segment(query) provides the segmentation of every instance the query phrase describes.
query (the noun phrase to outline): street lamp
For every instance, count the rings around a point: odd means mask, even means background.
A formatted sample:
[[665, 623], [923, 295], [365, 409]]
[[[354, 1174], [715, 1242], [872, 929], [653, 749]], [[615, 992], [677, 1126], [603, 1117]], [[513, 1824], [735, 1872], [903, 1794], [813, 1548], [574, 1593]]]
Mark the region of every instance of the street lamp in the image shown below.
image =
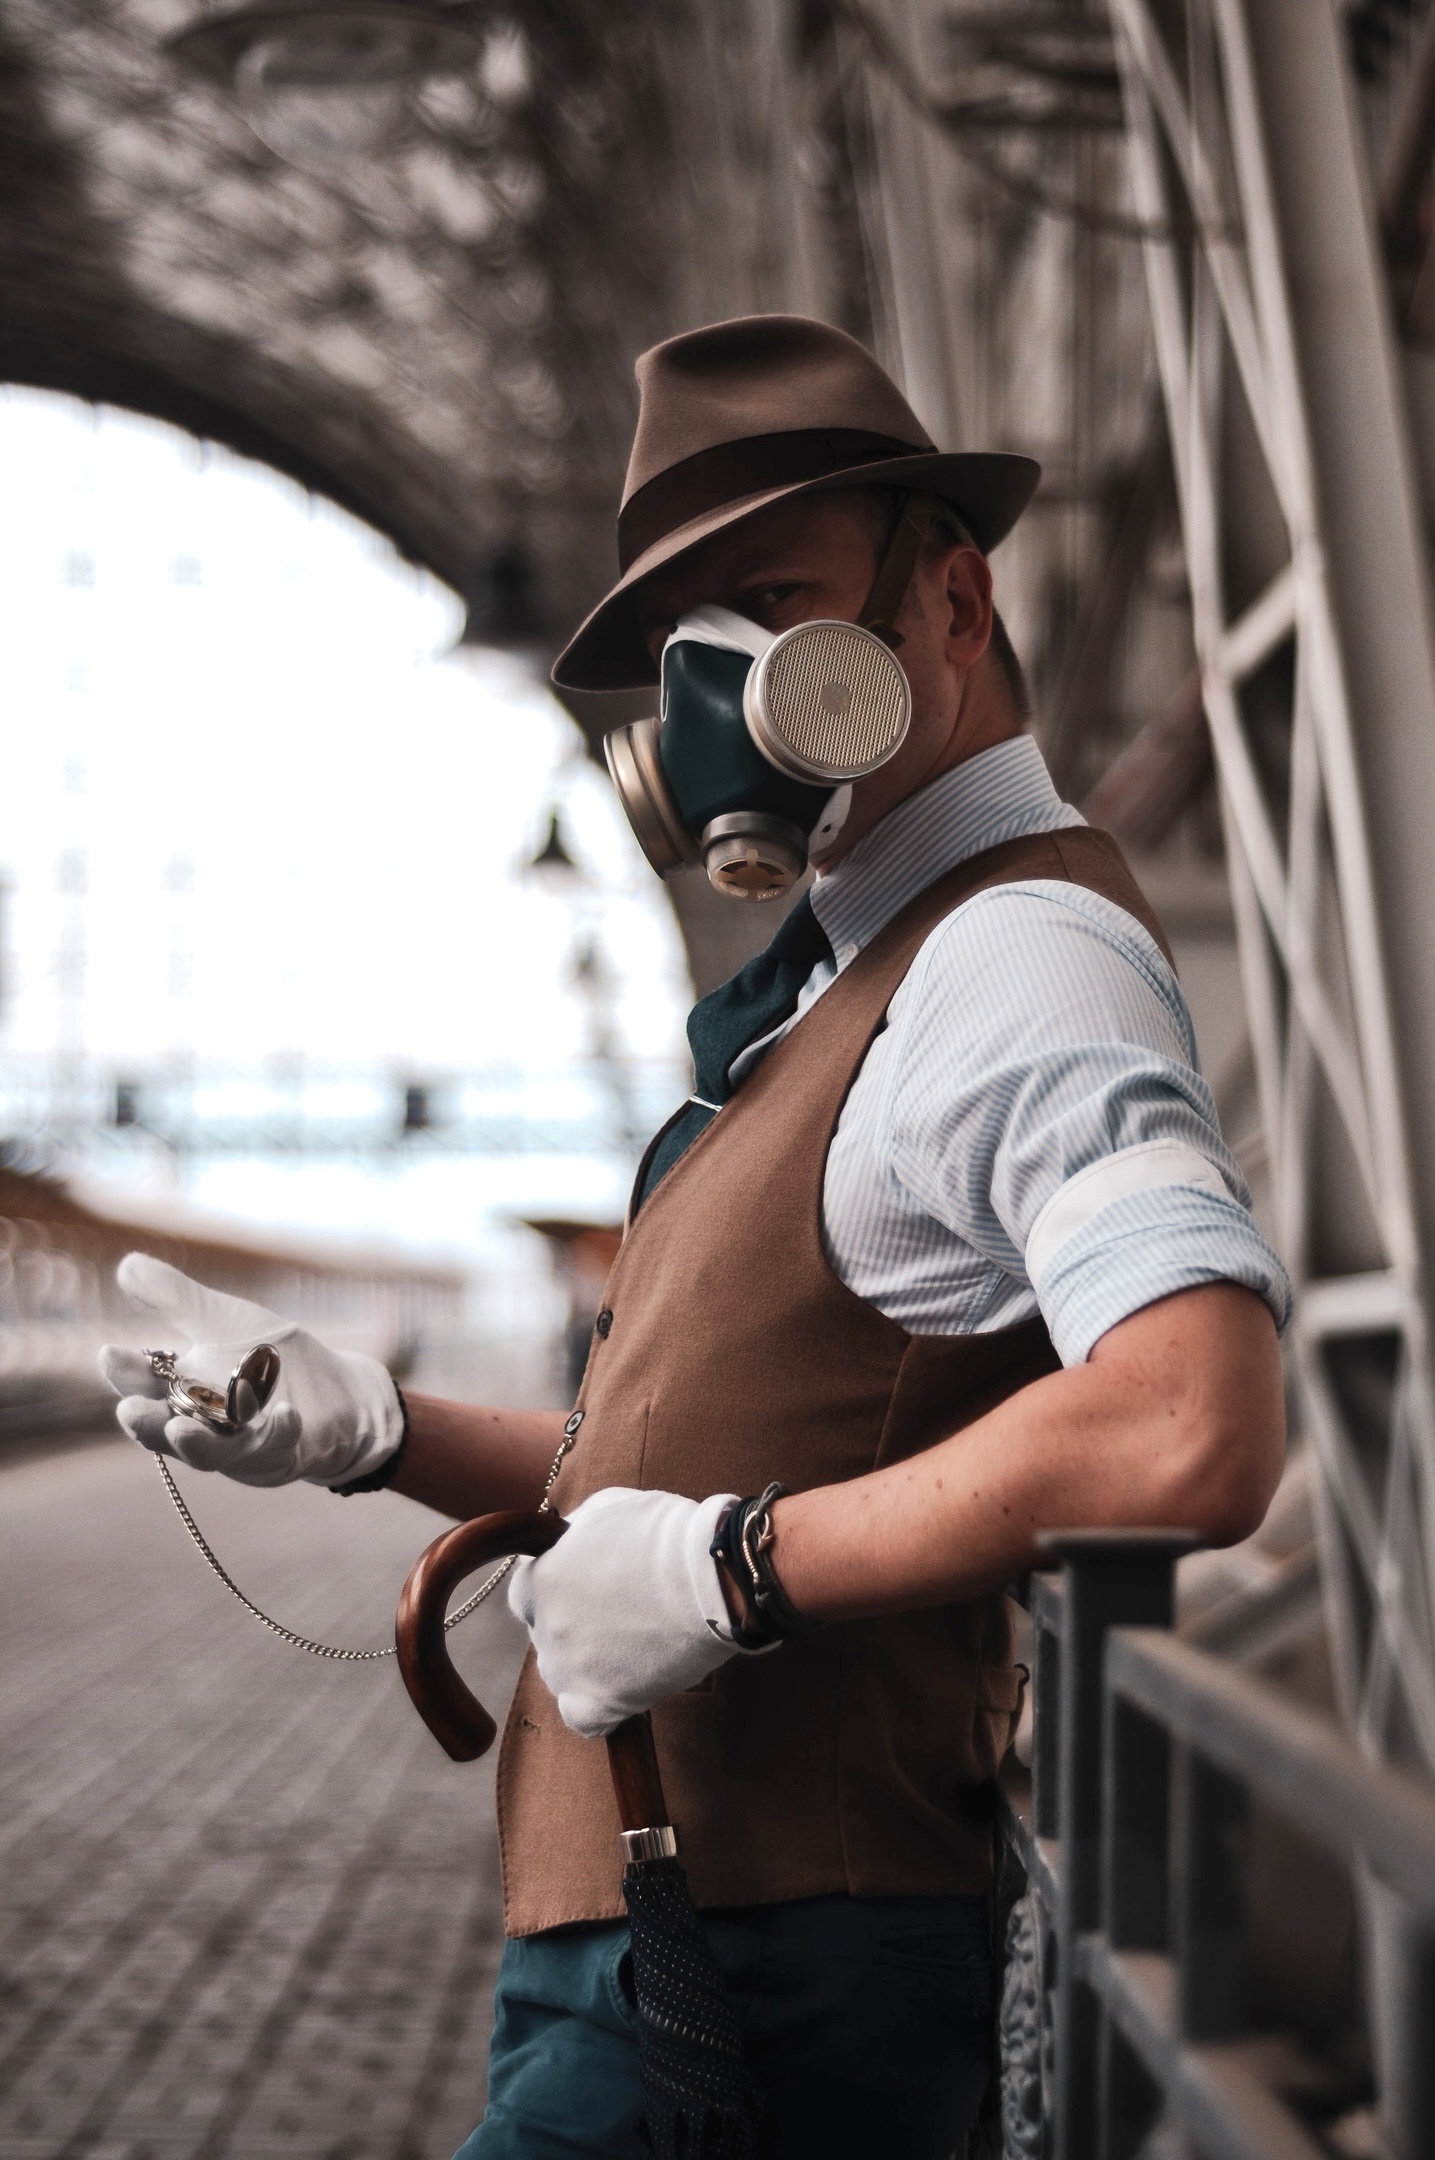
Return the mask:
[[582, 875], [566, 844], [558, 810], [554, 808], [550, 813], [548, 835], [543, 845], [526, 866], [528, 871], [556, 887], [565, 887], [582, 881]]

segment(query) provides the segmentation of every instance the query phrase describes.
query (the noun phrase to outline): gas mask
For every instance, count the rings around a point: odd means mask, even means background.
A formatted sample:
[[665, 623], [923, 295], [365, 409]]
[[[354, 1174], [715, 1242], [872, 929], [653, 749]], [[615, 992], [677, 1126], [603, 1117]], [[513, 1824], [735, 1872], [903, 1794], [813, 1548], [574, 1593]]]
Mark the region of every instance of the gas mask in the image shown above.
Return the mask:
[[730, 610], [703, 605], [681, 618], [662, 652], [660, 716], [618, 728], [604, 740], [609, 772], [650, 865], [663, 877], [701, 862], [716, 890], [738, 900], [767, 901], [783, 895], [837, 834], [850, 806], [851, 783], [884, 765], [902, 745], [911, 721], [911, 696], [907, 677], [892, 648], [901, 641], [888, 626], [896, 615], [921, 543], [940, 506], [917, 497], [905, 506], [860, 622], [809, 620], [775, 636]]
[[649, 862], [662, 875], [702, 862], [715, 889], [737, 899], [766, 900], [780, 896], [803, 874], [811, 849], [834, 838], [850, 798], [850, 783], [884, 763], [902, 743], [910, 721], [910, 692], [900, 663], [876, 635], [849, 622], [808, 621], [776, 637], [721, 607], [701, 607], [680, 620], [662, 651], [660, 718], [623, 727], [607, 737], [605, 747], [611, 776]]

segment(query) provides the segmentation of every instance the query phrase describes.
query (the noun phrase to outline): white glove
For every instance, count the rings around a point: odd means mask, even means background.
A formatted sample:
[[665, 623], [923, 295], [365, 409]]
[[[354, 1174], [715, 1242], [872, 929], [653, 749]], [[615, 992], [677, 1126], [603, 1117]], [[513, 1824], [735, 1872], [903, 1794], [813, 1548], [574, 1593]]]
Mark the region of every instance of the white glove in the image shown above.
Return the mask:
[[[109, 1344], [100, 1351], [100, 1374], [122, 1399], [116, 1409], [120, 1425], [139, 1444], [205, 1471], [219, 1471], [250, 1486], [269, 1487], [300, 1480], [335, 1486], [372, 1472], [394, 1452], [403, 1434], [403, 1414], [394, 1383], [382, 1363], [363, 1354], [333, 1351], [307, 1331], [254, 1303], [205, 1287], [159, 1259], [131, 1252], [116, 1271], [119, 1286], [158, 1315], [156, 1348], [177, 1351], [182, 1373], [224, 1392], [235, 1366], [256, 1343], [268, 1342], [278, 1349], [282, 1367], [274, 1397], [254, 1419], [231, 1434], [219, 1434], [196, 1418], [171, 1414], [166, 1383], [155, 1375], [144, 1352]], [[190, 1338], [183, 1350], [174, 1336]]]
[[717, 1568], [709, 1549], [724, 1508], [738, 1496], [719, 1494], [697, 1502], [663, 1491], [608, 1488], [595, 1493], [572, 1512], [567, 1532], [547, 1554], [517, 1561], [510, 1581], [509, 1606], [530, 1632], [540, 1672], [568, 1726], [585, 1737], [599, 1737], [654, 1702], [694, 1686], [738, 1651]]

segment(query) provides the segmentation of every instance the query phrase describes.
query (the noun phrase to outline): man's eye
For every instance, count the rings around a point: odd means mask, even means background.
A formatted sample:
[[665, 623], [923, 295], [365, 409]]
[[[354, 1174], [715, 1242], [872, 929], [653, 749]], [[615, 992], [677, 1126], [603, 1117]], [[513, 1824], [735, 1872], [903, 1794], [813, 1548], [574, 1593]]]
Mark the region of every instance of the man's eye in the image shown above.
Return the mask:
[[796, 581], [777, 583], [760, 588], [745, 596], [749, 605], [765, 609], [780, 606], [798, 590]]

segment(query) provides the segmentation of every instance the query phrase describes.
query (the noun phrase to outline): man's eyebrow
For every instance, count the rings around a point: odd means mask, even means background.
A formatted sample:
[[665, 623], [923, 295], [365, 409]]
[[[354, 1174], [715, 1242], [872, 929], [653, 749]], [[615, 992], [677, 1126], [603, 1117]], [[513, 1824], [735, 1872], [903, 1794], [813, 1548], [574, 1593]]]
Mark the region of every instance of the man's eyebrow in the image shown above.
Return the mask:
[[812, 577], [814, 566], [800, 561], [777, 558], [735, 571], [729, 581], [731, 587], [767, 584], [802, 582]]
[[[799, 583], [811, 575], [811, 567], [790, 563], [778, 558], [735, 569], [703, 583], [712, 583], [707, 604], [723, 604], [722, 596], [732, 596], [768, 585]], [[634, 596], [633, 609], [641, 631], [645, 634], [673, 623], [698, 602], [690, 593], [663, 596]]]

